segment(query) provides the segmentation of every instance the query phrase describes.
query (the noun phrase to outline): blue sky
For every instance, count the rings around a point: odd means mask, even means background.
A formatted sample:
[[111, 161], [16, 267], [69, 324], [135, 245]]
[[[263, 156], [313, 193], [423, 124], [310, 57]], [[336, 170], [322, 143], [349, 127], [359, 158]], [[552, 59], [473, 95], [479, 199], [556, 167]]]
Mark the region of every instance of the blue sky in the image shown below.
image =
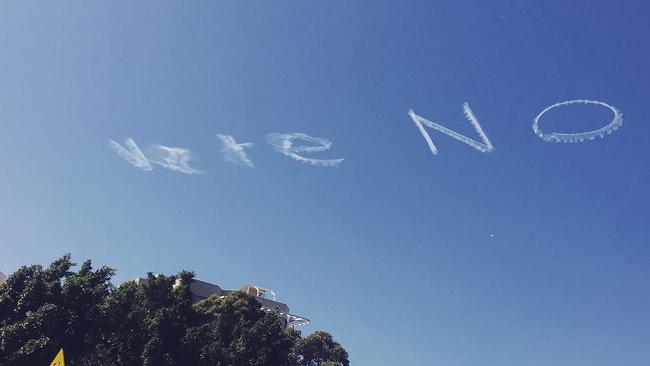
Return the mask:
[[[0, 269], [8, 273], [25, 264], [46, 263], [69, 251], [78, 262], [86, 258], [118, 268], [117, 282], [152, 272], [172, 273], [190, 268], [202, 279], [233, 289], [249, 282], [274, 289], [294, 312], [313, 320], [304, 332], [325, 328], [346, 346], [355, 365], [646, 365], [650, 355], [648, 211], [650, 174], [648, 92], [649, 6], [641, 2], [565, 1], [524, 2], [434, 1], [126, 2], [4, 2], [0, 3]], [[532, 119], [551, 103], [576, 99], [600, 100], [621, 109], [626, 124], [605, 139], [574, 144], [546, 143], [532, 133]], [[205, 173], [189, 175], [156, 166], [147, 173], [128, 164], [109, 147], [109, 139], [121, 142], [130, 137], [143, 149], [155, 144], [191, 149], [193, 167]], [[434, 156], [406, 112], [410, 110], [480, 142], [461, 110], [467, 100], [496, 149], [488, 155], [429, 129], [440, 154]], [[346, 159], [337, 167], [311, 166], [280, 154], [266, 142], [266, 134], [293, 132], [331, 140], [330, 150], [303, 154], [312, 159]], [[602, 127], [612, 119], [609, 110], [587, 105], [552, 110], [541, 122], [544, 130], [578, 132]], [[255, 145], [245, 149], [255, 168], [225, 162], [218, 133]]]

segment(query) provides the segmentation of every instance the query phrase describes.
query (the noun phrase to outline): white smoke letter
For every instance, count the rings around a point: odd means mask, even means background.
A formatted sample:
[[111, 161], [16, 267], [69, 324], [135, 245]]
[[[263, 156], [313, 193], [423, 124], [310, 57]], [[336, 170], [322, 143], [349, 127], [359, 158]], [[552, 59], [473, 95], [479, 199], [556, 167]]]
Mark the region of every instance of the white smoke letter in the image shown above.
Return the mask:
[[171, 170], [186, 174], [199, 174], [203, 172], [190, 166], [191, 155], [191, 151], [188, 149], [177, 147], [169, 147], [161, 145], [154, 145], [150, 147], [150, 155], [155, 157], [156, 160], [151, 159], [150, 162]]
[[150, 171], [154, 169], [150, 162], [144, 154], [137, 145], [133, 139], [127, 138], [124, 142], [126, 148], [121, 145], [113, 140], [109, 140], [109, 144], [117, 153], [121, 157], [135, 167], [141, 169], [145, 171]]
[[[606, 134], [610, 134], [617, 130], [623, 123], [622, 113], [616, 108], [604, 102], [582, 99], [584, 100], [572, 100], [556, 103], [546, 108], [535, 117], [532, 127], [535, 134], [546, 142], [581, 142], [587, 139], [589, 140], [593, 140], [597, 137], [603, 138]], [[539, 121], [543, 115], [552, 109], [566, 106], [572, 104], [590, 104], [605, 107], [611, 110], [613, 114], [612, 121], [607, 125], [598, 129], [579, 133], [556, 133], [558, 132], [546, 133], [539, 128]]]
[[418, 128], [425, 139], [433, 155], [438, 155], [438, 150], [424, 126], [426, 126], [445, 134], [474, 148], [483, 153], [489, 153], [495, 149], [482, 129], [478, 120], [472, 111], [468, 103], [466, 101], [463, 105], [464, 114], [476, 131], [483, 142], [483, 144], [451, 130], [437, 123], [428, 120], [418, 115], [412, 110], [409, 111], [409, 115]]
[[[310, 136], [302, 133], [295, 133], [273, 133], [267, 134], [267, 142], [277, 151], [297, 161], [310, 164], [314, 166], [331, 167], [336, 167], [344, 160], [343, 158], [326, 160], [307, 158], [299, 154], [305, 152], [317, 152], [329, 150], [332, 144], [328, 139]], [[300, 140], [315, 144], [317, 146], [294, 146], [294, 140]]]
[[232, 136], [228, 135], [217, 134], [217, 137], [222, 141], [223, 147], [221, 151], [226, 161], [235, 164], [239, 165], [243, 165], [253, 168], [254, 164], [247, 155], [244, 149], [252, 147], [254, 143], [237, 143], [235, 139]]

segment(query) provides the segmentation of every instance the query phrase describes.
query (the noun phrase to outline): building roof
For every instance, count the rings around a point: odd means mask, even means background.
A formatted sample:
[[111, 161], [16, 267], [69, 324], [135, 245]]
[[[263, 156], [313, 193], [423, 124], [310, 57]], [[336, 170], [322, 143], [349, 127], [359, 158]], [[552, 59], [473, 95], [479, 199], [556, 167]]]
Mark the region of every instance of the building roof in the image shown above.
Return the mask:
[[[238, 290], [225, 290], [215, 284], [195, 279], [194, 278], [190, 284], [190, 289], [193, 298], [193, 302], [197, 302], [208, 298], [212, 296], [222, 297], [232, 292], [237, 291], [246, 293], [255, 297], [260, 304], [261, 309], [268, 312], [277, 312], [286, 321], [284, 326], [294, 327], [308, 324], [311, 322], [307, 318], [290, 313], [288, 305], [276, 300], [276, 294], [271, 290], [251, 284], [246, 285]], [[148, 280], [144, 278], [137, 278], [133, 280], [136, 284], [145, 284]], [[177, 279], [174, 286], [180, 286], [181, 280]]]
[[[239, 291], [249, 294], [255, 297], [261, 305], [261, 309], [268, 312], [276, 311], [286, 320], [286, 326], [294, 327], [307, 324], [310, 322], [307, 318], [289, 313], [289, 306], [276, 300], [276, 295], [272, 290], [254, 285], [249, 284], [242, 287]], [[207, 298], [211, 296], [225, 296], [233, 290], [224, 290], [218, 285], [195, 279], [193, 279], [190, 288], [196, 302]], [[180, 285], [180, 278], [176, 283]]]

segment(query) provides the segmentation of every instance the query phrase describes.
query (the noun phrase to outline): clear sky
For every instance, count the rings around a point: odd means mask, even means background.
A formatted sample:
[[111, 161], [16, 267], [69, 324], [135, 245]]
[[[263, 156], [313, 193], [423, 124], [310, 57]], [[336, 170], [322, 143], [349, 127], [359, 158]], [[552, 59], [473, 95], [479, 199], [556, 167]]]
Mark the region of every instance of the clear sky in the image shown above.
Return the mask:
[[[650, 6], [641, 1], [451, 1], [98, 1], [0, 1], [0, 269], [8, 273], [25, 264], [48, 262], [69, 251], [78, 262], [88, 258], [118, 268], [116, 283], [151, 272], [173, 273], [190, 268], [201, 278], [232, 289], [251, 282], [275, 290], [294, 312], [313, 320], [304, 330], [327, 329], [348, 349], [353, 365], [538, 366], [559, 365], [646, 365], [650, 357], [650, 285], [649, 165]], [[554, 102], [591, 98], [620, 108], [626, 123], [605, 139], [572, 144], [548, 143], [534, 135], [531, 126], [536, 115]], [[131, 137], [147, 155], [154, 144], [191, 150], [191, 166], [203, 174], [186, 174], [156, 165], [148, 172], [130, 165], [109, 146], [109, 139], [121, 143]], [[606, 126], [613, 116], [606, 108], [574, 104], [548, 112], [539, 125], [546, 131], [579, 132]], [[496, 150], [487, 154], [428, 128], [440, 154], [434, 156], [408, 114], [409, 110], [475, 140], [481, 140], [461, 112], [467, 100]], [[299, 153], [309, 159], [346, 159], [336, 167], [315, 166], [284, 156], [267, 143], [267, 134], [295, 132], [332, 141], [329, 151]], [[255, 167], [225, 161], [217, 134], [230, 135], [239, 143], [254, 143], [244, 149]]]

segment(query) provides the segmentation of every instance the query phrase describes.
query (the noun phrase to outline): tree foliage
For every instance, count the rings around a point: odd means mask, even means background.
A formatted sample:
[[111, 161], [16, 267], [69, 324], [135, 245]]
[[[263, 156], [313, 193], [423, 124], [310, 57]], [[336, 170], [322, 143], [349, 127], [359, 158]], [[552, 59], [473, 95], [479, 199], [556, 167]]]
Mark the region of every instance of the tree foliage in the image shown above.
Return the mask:
[[140, 285], [133, 280], [114, 288], [110, 281], [114, 271], [107, 266], [94, 270], [90, 261], [85, 261], [75, 273], [70, 255], [66, 255], [45, 268], [39, 265], [19, 268], [0, 287], [0, 365], [47, 365], [61, 346], [66, 350], [66, 364], [93, 366], [133, 366], [137, 365], [166, 366], [180, 365], [249, 366], [349, 366], [347, 351], [326, 332], [319, 331], [303, 338], [296, 330], [284, 328], [282, 319], [276, 314], [263, 311], [255, 298], [242, 292], [233, 292], [224, 297], [212, 297], [194, 304], [189, 286], [194, 275], [186, 271], [174, 276], [150, 275]]
[[312, 334], [304, 338], [296, 340], [295, 352], [299, 360], [299, 366], [349, 366], [348, 355], [344, 348], [337, 342], [333, 338], [329, 333], [322, 331], [317, 331]]

